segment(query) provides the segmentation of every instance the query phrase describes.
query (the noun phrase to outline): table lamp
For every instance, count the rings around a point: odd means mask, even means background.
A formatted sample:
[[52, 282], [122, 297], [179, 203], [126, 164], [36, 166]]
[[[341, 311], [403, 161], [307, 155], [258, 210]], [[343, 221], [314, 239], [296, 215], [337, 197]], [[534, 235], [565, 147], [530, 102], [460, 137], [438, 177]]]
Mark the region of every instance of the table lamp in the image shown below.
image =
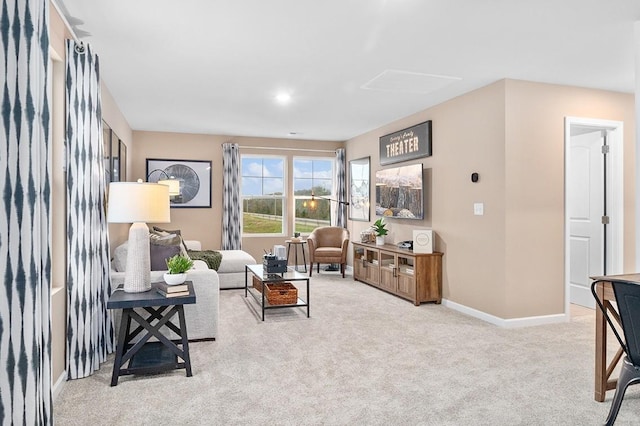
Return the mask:
[[160, 184], [136, 182], [111, 182], [109, 186], [107, 219], [108, 223], [132, 223], [129, 232], [124, 287], [125, 292], [133, 293], [144, 292], [151, 289], [150, 270], [150, 260], [149, 231], [146, 223], [170, 223], [169, 186]]

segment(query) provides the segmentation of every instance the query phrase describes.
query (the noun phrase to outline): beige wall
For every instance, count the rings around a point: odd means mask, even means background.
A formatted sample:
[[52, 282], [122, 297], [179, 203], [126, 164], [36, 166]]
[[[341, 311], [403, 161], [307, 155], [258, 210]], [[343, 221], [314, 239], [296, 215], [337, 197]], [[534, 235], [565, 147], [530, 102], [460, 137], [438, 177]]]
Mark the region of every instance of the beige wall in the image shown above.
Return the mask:
[[564, 214], [564, 119], [568, 116], [620, 121], [624, 123], [624, 254], [623, 267], [626, 272], [635, 272], [635, 137], [634, 95], [572, 87], [506, 80], [506, 141], [507, 165], [506, 176], [507, 214], [506, 233], [506, 318], [561, 313], [564, 308]]
[[[287, 170], [292, 170], [292, 156], [314, 157], [335, 157], [335, 149], [343, 146], [342, 142], [318, 141], [305, 141], [286, 139], [257, 138], [230, 136], [133, 131], [134, 146], [130, 171], [131, 181], [140, 178], [146, 180], [146, 159], [150, 158], [212, 161], [212, 208], [171, 208], [171, 223], [165, 228], [180, 229], [185, 239], [201, 240], [204, 249], [219, 249], [221, 245], [222, 195], [222, 144], [228, 142], [239, 143], [241, 154], [279, 155], [287, 157], [288, 165]], [[293, 224], [293, 200], [287, 207], [287, 231], [282, 235], [271, 237], [243, 237], [243, 248], [257, 259], [261, 258], [264, 249], [268, 250], [276, 244], [283, 244], [284, 239], [292, 234]], [[287, 187], [292, 188], [292, 173], [287, 174]], [[268, 149], [250, 149], [246, 147], [264, 147]], [[309, 152], [310, 149], [325, 152]]]
[[[391, 233], [388, 243], [411, 239], [413, 228], [432, 227], [437, 234], [436, 249], [445, 253], [443, 295], [447, 300], [505, 319], [564, 313], [564, 117], [573, 116], [624, 121], [625, 193], [624, 270], [631, 271], [635, 269], [634, 214], [635, 186], [634, 95], [511, 80], [503, 80], [347, 141], [348, 160], [371, 155], [373, 176], [380, 167], [377, 149], [379, 137], [426, 120], [433, 120], [433, 156], [420, 160], [424, 164], [426, 188], [426, 218], [422, 221], [390, 219]], [[349, 225], [354, 239], [370, 224], [352, 221]], [[473, 216], [473, 202], [484, 202], [485, 216]], [[479, 172], [480, 180], [475, 184], [470, 181], [471, 172]]]

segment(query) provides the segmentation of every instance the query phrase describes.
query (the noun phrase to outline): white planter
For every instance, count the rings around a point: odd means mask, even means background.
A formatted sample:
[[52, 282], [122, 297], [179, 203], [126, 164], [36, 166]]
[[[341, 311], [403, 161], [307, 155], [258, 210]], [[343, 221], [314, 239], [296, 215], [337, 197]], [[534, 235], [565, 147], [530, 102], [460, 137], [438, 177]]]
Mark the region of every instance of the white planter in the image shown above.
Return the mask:
[[165, 272], [164, 277], [165, 282], [169, 285], [174, 285], [181, 284], [185, 282], [187, 277], [187, 273], [177, 274], [172, 274], [166, 273]]
[[385, 240], [384, 236], [376, 236], [376, 245], [383, 245], [385, 244]]

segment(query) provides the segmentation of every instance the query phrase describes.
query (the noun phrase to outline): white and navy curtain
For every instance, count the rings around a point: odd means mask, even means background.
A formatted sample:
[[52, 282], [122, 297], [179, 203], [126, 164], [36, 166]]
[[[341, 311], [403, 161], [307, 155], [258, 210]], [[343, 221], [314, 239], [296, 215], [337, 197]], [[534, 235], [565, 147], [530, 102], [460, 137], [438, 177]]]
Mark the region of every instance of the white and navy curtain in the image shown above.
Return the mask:
[[224, 250], [240, 250], [242, 247], [241, 235], [242, 215], [242, 208], [240, 194], [240, 161], [239, 148], [238, 144], [226, 143], [222, 145], [223, 157], [223, 202], [222, 225], [222, 241], [221, 248]]
[[0, 12], [0, 27], [2, 31], [2, 61], [4, 80], [0, 90], [2, 102], [0, 169], [2, 176], [0, 180], [0, 243], [2, 284], [0, 288], [0, 424], [52, 424], [50, 299], [51, 275], [51, 148], [50, 100], [47, 89], [50, 80], [48, 27], [49, 17], [49, 0], [3, 0]]
[[67, 374], [69, 379], [82, 378], [93, 373], [114, 349], [114, 333], [110, 312], [105, 306], [111, 291], [109, 268], [109, 246], [105, 199], [106, 193], [105, 171], [103, 158], [104, 154], [98, 57], [91, 50], [91, 46], [79, 44], [72, 40], [67, 40], [66, 51], [66, 95], [67, 117], [66, 135], [67, 169], [67, 334]]
[[334, 191], [337, 201], [332, 211], [331, 220], [333, 226], [346, 227], [347, 222], [346, 219], [347, 216], [346, 211], [347, 206], [346, 204], [347, 200], [346, 191], [346, 153], [344, 148], [340, 148], [336, 150], [336, 178], [334, 182]]

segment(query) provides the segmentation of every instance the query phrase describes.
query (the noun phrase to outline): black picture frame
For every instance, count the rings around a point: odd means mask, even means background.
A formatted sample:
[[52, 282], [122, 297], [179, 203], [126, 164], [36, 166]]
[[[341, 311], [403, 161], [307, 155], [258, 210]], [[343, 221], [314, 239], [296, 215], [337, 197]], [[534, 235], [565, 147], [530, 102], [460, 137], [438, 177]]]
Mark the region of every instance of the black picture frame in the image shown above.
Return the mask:
[[349, 198], [349, 220], [370, 222], [370, 156], [349, 161]]
[[175, 178], [180, 181], [181, 194], [170, 198], [170, 208], [211, 208], [211, 161], [201, 160], [155, 159], [146, 159], [146, 174], [148, 182], [157, 182], [158, 180]]

